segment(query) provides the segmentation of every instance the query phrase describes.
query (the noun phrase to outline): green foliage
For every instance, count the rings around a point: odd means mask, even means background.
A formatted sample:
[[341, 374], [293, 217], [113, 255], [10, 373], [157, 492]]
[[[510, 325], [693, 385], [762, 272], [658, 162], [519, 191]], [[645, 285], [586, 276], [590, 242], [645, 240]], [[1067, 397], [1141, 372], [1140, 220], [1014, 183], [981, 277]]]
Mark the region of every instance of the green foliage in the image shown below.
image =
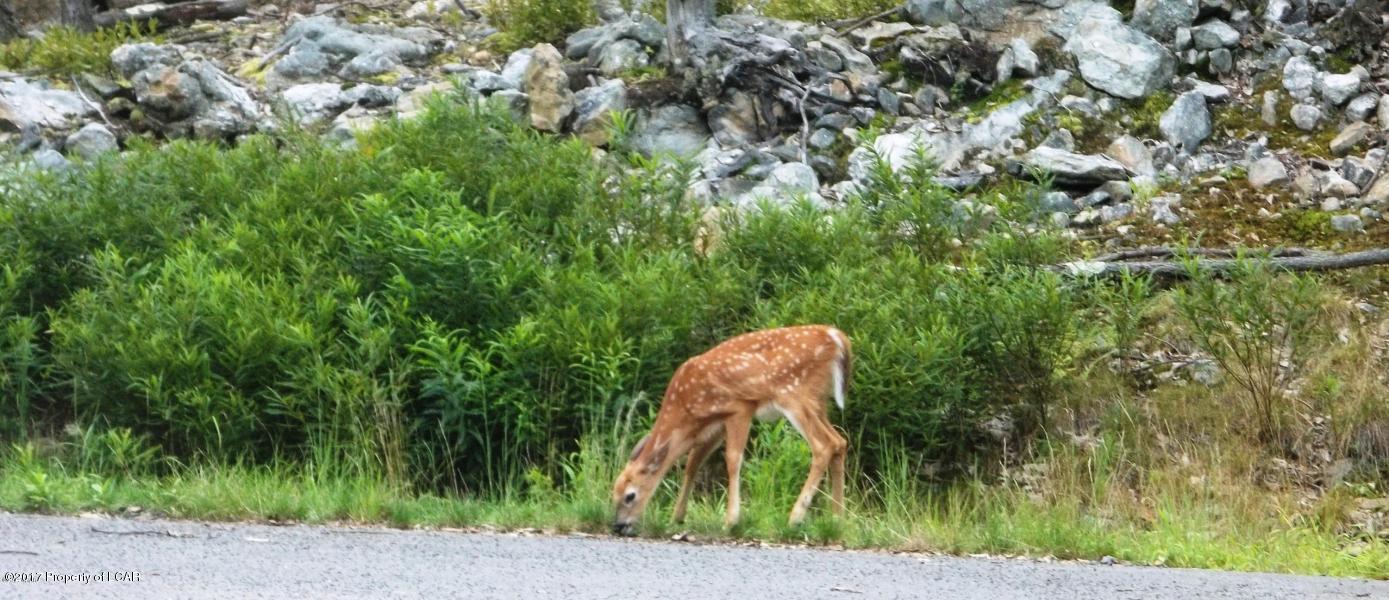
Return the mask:
[[1284, 429], [1293, 410], [1292, 399], [1282, 391], [1303, 361], [1304, 346], [1316, 323], [1320, 307], [1318, 286], [1310, 277], [1292, 274], [1279, 276], [1256, 259], [1241, 260], [1226, 284], [1200, 269], [1196, 262], [1188, 259], [1187, 266], [1192, 281], [1176, 293], [1176, 305], [1201, 350], [1210, 356], [1241, 391], [1245, 410], [1253, 424], [1253, 433], [1265, 442], [1284, 441]]
[[490, 22], [501, 32], [496, 42], [499, 49], [507, 52], [540, 43], [558, 43], [568, 35], [596, 21], [591, 2], [567, 0], [489, 0], [483, 10]]
[[86, 34], [68, 26], [49, 27], [38, 39], [22, 38], [0, 44], [0, 67], [17, 71], [36, 71], [44, 74], [69, 76], [85, 73], [110, 74], [110, 56], [112, 51], [121, 45], [146, 41], [159, 41], [155, 36], [156, 29], [154, 20], [147, 23], [127, 22]]
[[739, 8], [747, 6], [761, 9], [762, 14], [774, 18], [813, 22], [823, 22], [862, 17], [880, 13], [899, 4], [889, 0], [738, 0], [733, 3]]
[[731, 214], [718, 247], [707, 257], [692, 249], [702, 209], [686, 200], [687, 172], [679, 163], [648, 160], [623, 150], [621, 116], [610, 157], [595, 161], [585, 144], [537, 135], [495, 108], [439, 98], [414, 122], [392, 122], [361, 136], [356, 150], [335, 149], [296, 131], [248, 140], [229, 150], [191, 141], [135, 151], [58, 176], [13, 181], [0, 195], [0, 245], [10, 278], [0, 280], [0, 331], [0, 385], [18, 393], [0, 407], [0, 423], [18, 433], [42, 420], [83, 423], [82, 460], [96, 472], [120, 476], [155, 468], [163, 462], [273, 464], [282, 461], [379, 477], [392, 486], [506, 491], [536, 468], [560, 487], [574, 483], [563, 467], [586, 436], [622, 448], [647, 422], [676, 366], [723, 339], [757, 327], [817, 321], [845, 327], [860, 354], [848, 410], [835, 421], [852, 433], [870, 471], [880, 451], [903, 444], [942, 462], [969, 462], [993, 444], [980, 434], [979, 421], [1008, 413], [1034, 431], [1057, 394], [1076, 325], [1072, 290], [1056, 276], [1018, 267], [1054, 260], [1059, 241], [992, 232], [982, 204], [965, 211], [950, 191], [933, 183], [929, 160], [896, 173], [880, 164], [862, 195], [833, 213], [802, 202]]

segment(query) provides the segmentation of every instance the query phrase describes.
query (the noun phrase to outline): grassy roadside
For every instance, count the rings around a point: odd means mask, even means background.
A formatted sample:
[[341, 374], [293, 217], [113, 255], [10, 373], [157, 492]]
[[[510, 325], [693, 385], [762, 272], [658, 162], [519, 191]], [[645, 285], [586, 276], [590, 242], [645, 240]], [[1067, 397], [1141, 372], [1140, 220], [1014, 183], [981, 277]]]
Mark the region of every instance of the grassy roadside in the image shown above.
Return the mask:
[[[676, 479], [668, 478], [661, 496], [649, 511], [641, 535], [658, 539], [683, 531], [707, 541], [754, 540], [852, 548], [1097, 560], [1106, 555], [1135, 564], [1389, 579], [1389, 543], [1371, 541], [1347, 545], [1344, 537], [1278, 513], [1276, 507], [1295, 503], [1294, 497], [1261, 497], [1243, 506], [1228, 502], [1215, 490], [1198, 491], [1175, 484], [1143, 500], [1152, 512], [1138, 517], [1124, 517], [1110, 498], [1077, 496], [1037, 498], [1020, 487], [964, 483], [937, 489], [918, 489], [902, 469], [850, 492], [848, 516], [835, 520], [819, 504], [804, 527], [789, 528], [784, 513], [801, 482], [774, 473], [784, 468], [766, 449], [745, 466], [743, 522], [730, 532], [722, 526], [723, 493], [716, 476], [702, 482], [683, 527], [668, 522]], [[607, 533], [609, 514], [603, 465], [586, 450], [567, 468], [577, 468], [574, 487], [559, 491], [536, 478], [529, 486], [484, 498], [419, 494], [394, 488], [377, 477], [313, 472], [301, 467], [178, 467], [167, 475], [113, 478], [69, 471], [60, 464], [25, 464], [12, 453], [0, 469], [0, 509], [62, 514], [92, 511], [119, 513], [132, 507], [171, 518], [222, 521], [347, 522], [409, 528], [489, 526], [505, 530], [537, 528], [558, 532]], [[781, 438], [787, 433], [770, 427], [763, 437]], [[791, 451], [792, 463], [805, 457]], [[1073, 458], [1053, 457], [1057, 465]], [[706, 465], [705, 477], [717, 471]]]

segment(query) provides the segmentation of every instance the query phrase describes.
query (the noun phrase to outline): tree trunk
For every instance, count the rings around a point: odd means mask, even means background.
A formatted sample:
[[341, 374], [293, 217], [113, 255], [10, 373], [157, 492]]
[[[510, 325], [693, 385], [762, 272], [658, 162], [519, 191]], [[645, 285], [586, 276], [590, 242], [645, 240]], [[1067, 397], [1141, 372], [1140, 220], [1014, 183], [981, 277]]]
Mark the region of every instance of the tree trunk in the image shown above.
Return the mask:
[[667, 39], [673, 70], [679, 71], [690, 66], [690, 56], [689, 41], [702, 30], [711, 26], [714, 20], [716, 0], [667, 0]]
[[245, 15], [248, 9], [248, 0], [196, 0], [163, 5], [153, 8], [143, 8], [121, 9], [106, 11], [95, 16], [95, 23], [102, 27], [109, 27], [122, 22], [136, 22], [143, 23], [153, 19], [160, 28], [189, 25], [197, 20], [227, 20]]
[[80, 31], [89, 32], [95, 30], [95, 23], [94, 19], [95, 11], [92, 0], [62, 0], [62, 20], [63, 24], [74, 28]]
[[0, 42], [5, 42], [20, 37], [22, 34], [14, 10], [8, 1], [0, 1]]

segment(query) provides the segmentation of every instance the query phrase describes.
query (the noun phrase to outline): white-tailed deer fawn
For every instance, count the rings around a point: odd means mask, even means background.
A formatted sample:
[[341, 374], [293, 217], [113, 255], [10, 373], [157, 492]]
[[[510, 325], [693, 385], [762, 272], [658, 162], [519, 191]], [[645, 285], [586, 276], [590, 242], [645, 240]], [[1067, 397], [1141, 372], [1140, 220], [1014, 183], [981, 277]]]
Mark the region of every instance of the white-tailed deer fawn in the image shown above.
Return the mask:
[[809, 325], [750, 332], [728, 340], [680, 365], [667, 387], [652, 430], [636, 444], [613, 489], [614, 533], [630, 535], [660, 481], [679, 458], [688, 453], [685, 474], [672, 515], [676, 523], [683, 520], [692, 483], [700, 465], [723, 440], [728, 477], [726, 524], [733, 525], [740, 519], [739, 476], [752, 419], [771, 420], [785, 416], [809, 444], [812, 455], [809, 475], [789, 516], [793, 526], [802, 522], [828, 467], [832, 484], [833, 510], [837, 516], [843, 513], [844, 466], [848, 442], [833, 428], [827, 416], [826, 399], [832, 396], [841, 411], [851, 370], [852, 350], [848, 336], [832, 326]]

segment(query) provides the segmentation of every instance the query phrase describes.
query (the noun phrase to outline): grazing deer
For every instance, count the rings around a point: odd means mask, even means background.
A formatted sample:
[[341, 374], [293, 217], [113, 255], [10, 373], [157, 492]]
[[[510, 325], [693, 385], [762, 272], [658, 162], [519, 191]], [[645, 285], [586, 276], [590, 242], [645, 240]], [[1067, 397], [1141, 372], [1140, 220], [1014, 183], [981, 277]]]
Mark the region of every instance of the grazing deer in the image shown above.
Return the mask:
[[668, 385], [652, 430], [636, 444], [612, 491], [615, 508], [614, 533], [630, 536], [655, 489], [676, 461], [687, 453], [686, 469], [673, 512], [673, 521], [682, 523], [692, 483], [700, 465], [723, 440], [729, 481], [725, 525], [737, 524], [740, 510], [739, 476], [752, 419], [771, 420], [785, 416], [809, 444], [812, 454], [809, 475], [789, 516], [793, 527], [802, 522], [828, 466], [830, 473], [834, 514], [843, 514], [844, 466], [848, 442], [834, 429], [826, 415], [826, 398], [832, 396], [842, 411], [851, 367], [852, 351], [848, 336], [832, 326], [810, 325], [756, 331], [734, 337], [681, 364]]

